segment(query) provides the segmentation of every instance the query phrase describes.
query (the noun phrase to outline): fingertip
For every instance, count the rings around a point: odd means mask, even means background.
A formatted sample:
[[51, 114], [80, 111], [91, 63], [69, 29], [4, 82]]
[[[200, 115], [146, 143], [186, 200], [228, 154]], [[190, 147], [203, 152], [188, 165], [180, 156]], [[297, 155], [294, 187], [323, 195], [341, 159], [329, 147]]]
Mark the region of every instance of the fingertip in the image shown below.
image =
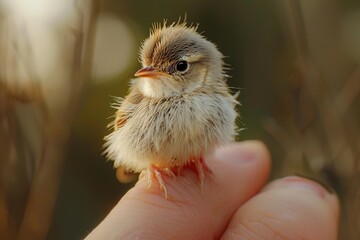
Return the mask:
[[338, 218], [339, 214], [339, 201], [337, 196], [335, 192], [329, 190], [322, 185], [315, 181], [314, 180], [296, 176], [290, 176], [281, 178], [274, 181], [269, 184], [264, 188], [263, 188], [262, 192], [273, 191], [287, 191], [289, 190], [297, 192], [299, 196], [303, 195], [302, 193], [311, 197], [311, 196], [325, 203], [328, 208], [330, 212], [334, 217]]
[[288, 177], [276, 180], [267, 185], [261, 192], [247, 202], [236, 212], [223, 236], [223, 239], [232, 239], [236, 236], [241, 239], [266, 239], [275, 237], [280, 235], [285, 239], [330, 239], [336, 239], [338, 226], [339, 206], [338, 200], [335, 194], [330, 193], [319, 184], [311, 180], [297, 177]]
[[249, 140], [240, 142], [233, 143], [228, 145], [217, 149], [215, 153], [215, 157], [224, 161], [232, 161], [236, 162], [247, 161], [251, 161], [255, 159], [262, 159], [269, 162], [270, 158], [269, 152], [266, 146], [263, 142], [256, 140]]

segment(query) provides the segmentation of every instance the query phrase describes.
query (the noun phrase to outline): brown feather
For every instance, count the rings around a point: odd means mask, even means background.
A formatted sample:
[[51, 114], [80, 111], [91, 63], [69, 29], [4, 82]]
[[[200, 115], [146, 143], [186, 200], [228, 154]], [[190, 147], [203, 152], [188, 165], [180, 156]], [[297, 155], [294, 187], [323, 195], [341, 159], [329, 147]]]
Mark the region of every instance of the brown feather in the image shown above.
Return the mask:
[[124, 126], [129, 118], [131, 117], [131, 114], [135, 106], [142, 100], [143, 96], [137, 89], [132, 89], [128, 95], [126, 96], [121, 105], [117, 111], [115, 115], [114, 127], [114, 131]]

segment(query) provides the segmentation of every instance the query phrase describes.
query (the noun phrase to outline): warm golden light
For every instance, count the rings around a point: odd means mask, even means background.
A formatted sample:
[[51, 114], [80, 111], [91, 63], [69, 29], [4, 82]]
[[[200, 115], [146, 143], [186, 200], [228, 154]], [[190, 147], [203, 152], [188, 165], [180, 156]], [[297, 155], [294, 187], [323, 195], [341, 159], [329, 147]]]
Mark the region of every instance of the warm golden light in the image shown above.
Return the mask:
[[94, 62], [93, 60], [96, 80], [106, 80], [123, 72], [136, 57], [136, 53], [133, 34], [125, 21], [121, 20], [114, 15], [108, 14], [101, 14], [98, 20], [94, 53]]
[[58, 20], [65, 17], [72, 9], [74, 4], [74, 0], [1, 0], [1, 5], [7, 10], [9, 14], [24, 18], [25, 19], [33, 18], [47, 20]]

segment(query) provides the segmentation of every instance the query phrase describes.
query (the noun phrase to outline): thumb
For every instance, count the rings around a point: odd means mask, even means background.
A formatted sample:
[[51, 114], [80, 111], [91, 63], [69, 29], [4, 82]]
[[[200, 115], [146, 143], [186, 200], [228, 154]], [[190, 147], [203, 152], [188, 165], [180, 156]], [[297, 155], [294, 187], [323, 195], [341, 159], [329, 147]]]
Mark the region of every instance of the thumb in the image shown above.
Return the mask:
[[231, 220], [227, 229], [221, 239], [274, 239], [280, 236], [281, 239], [326, 239], [328, 240], [337, 239], [337, 235], [339, 210], [339, 203], [337, 197], [317, 183], [307, 179], [296, 177], [286, 177], [272, 182], [260, 193], [254, 197], [236, 211]]

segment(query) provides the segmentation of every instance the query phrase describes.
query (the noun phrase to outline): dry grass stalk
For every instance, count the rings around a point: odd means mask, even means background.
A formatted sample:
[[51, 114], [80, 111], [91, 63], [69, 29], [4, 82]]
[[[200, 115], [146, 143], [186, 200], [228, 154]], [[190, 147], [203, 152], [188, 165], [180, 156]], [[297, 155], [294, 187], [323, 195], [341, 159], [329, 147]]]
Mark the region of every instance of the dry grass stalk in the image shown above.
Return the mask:
[[[292, 90], [293, 105], [291, 111], [293, 116], [287, 116], [286, 123], [279, 123], [275, 120], [284, 116], [274, 116], [274, 119], [268, 119], [263, 125], [280, 145], [285, 152], [282, 169], [279, 175], [284, 175], [299, 171], [308, 176], [312, 176], [324, 182], [336, 190], [341, 200], [342, 210], [340, 239], [360, 239], [360, 212], [359, 145], [360, 136], [359, 121], [359, 109], [355, 108], [354, 101], [359, 97], [360, 87], [360, 73], [358, 65], [349, 78], [345, 81], [340, 78], [329, 79], [319, 65], [318, 61], [314, 60], [314, 51], [309, 33], [313, 26], [309, 26], [309, 15], [304, 13], [309, 10], [303, 1], [298, 0], [282, 1], [282, 8], [284, 12], [284, 22], [289, 23], [286, 27], [291, 45], [295, 53], [295, 61], [296, 74], [292, 80], [295, 86]], [[340, 91], [332, 86], [343, 86]], [[340, 14], [329, 14], [328, 16], [336, 17]]]
[[[4, 56], [0, 59], [4, 64], [5, 70], [0, 72], [0, 147], [0, 167], [7, 170], [0, 173], [0, 239], [45, 239], [52, 222], [52, 217], [55, 204], [61, 175], [65, 149], [71, 122], [77, 108], [77, 103], [82, 91], [85, 82], [91, 78], [92, 51], [94, 42], [95, 22], [100, 10], [100, 1], [93, 0], [90, 9], [86, 15], [81, 8], [76, 6], [80, 21], [76, 29], [71, 31], [75, 40], [73, 58], [73, 63], [69, 79], [65, 83], [71, 91], [70, 99], [56, 100], [64, 102], [64, 108], [54, 109], [44, 96], [44, 91], [35, 68], [32, 62], [31, 45], [30, 38], [26, 39], [25, 47], [27, 51], [20, 50], [16, 42], [8, 42], [0, 48]], [[18, 84], [10, 78], [6, 70], [6, 64], [20, 64], [24, 66], [27, 74], [31, 80], [25, 87]], [[11, 200], [18, 199], [20, 195], [23, 199], [23, 210], [16, 215], [11, 207]], [[30, 128], [35, 129], [39, 134], [38, 138], [29, 140], [26, 130]], [[19, 193], [13, 193], [20, 185], [23, 190]], [[29, 114], [34, 116], [32, 120], [23, 119]], [[15, 179], [15, 182], [9, 182], [9, 179]], [[70, 34], [68, 30], [63, 34]]]

